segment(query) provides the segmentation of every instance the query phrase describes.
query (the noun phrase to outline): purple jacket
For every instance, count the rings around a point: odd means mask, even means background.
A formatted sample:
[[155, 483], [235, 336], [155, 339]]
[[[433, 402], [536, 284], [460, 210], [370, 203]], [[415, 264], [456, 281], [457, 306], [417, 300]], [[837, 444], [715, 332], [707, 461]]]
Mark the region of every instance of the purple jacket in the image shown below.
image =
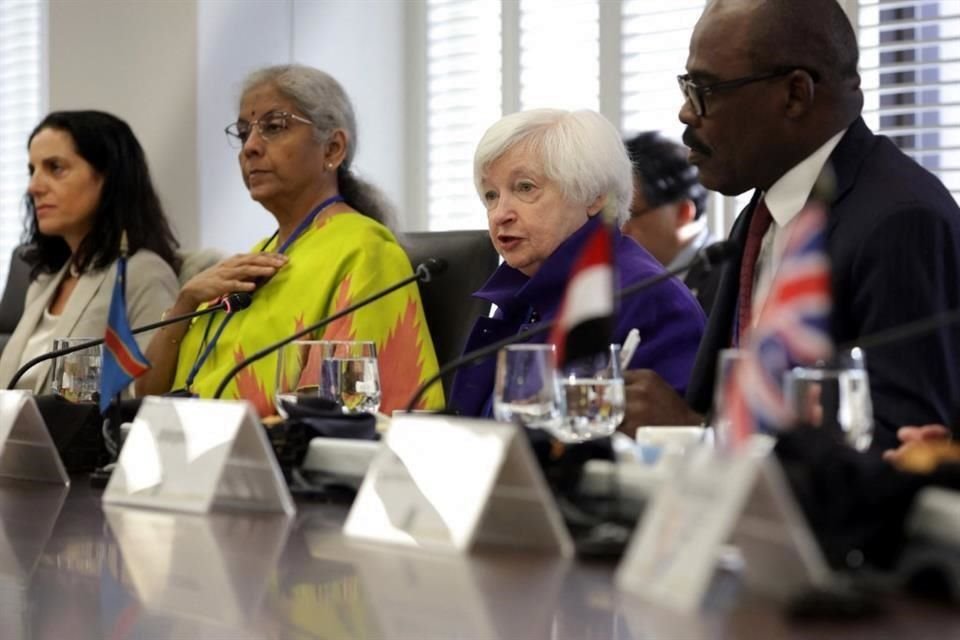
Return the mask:
[[[681, 395], [685, 392], [705, 323], [705, 316], [699, 304], [680, 280], [673, 278], [622, 300], [617, 311], [613, 337], [615, 343], [622, 343], [632, 328], [639, 329], [641, 342], [628, 368], [652, 368]], [[585, 240], [600, 221], [597, 215], [565, 240], [544, 263], [532, 279], [505, 264], [501, 265], [474, 296], [495, 304], [498, 309], [494, 317], [478, 317], [465, 346], [466, 353], [530, 328], [537, 322], [551, 321], [560, 308], [569, 272]], [[489, 414], [496, 359], [492, 356], [460, 369], [455, 378], [448, 406], [462, 415], [480, 416]], [[614, 242], [618, 290], [663, 272], [664, 268], [638, 242], [615, 231]], [[535, 341], [544, 342], [548, 334], [544, 334]]]

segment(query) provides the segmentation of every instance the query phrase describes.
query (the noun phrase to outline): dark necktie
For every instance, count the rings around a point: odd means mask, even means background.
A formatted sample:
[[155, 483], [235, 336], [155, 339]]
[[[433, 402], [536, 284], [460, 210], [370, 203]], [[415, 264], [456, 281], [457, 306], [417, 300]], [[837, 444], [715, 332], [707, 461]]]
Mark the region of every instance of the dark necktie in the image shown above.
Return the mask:
[[752, 299], [757, 259], [759, 255], [763, 239], [772, 221], [771, 215], [763, 199], [760, 199], [755, 207], [748, 230], [740, 269], [738, 307], [738, 325], [737, 345], [742, 344], [744, 338], [750, 330], [752, 319]]

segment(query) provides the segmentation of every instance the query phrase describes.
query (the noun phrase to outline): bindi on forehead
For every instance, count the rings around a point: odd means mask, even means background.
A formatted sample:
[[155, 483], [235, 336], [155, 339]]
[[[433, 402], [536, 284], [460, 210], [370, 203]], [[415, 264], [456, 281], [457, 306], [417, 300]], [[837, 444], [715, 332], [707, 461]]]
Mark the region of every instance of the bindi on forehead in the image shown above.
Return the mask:
[[252, 120], [274, 111], [292, 111], [291, 106], [288, 101], [274, 89], [271, 87], [264, 86], [253, 90], [247, 94], [241, 102], [240, 109], [241, 118], [246, 117]]

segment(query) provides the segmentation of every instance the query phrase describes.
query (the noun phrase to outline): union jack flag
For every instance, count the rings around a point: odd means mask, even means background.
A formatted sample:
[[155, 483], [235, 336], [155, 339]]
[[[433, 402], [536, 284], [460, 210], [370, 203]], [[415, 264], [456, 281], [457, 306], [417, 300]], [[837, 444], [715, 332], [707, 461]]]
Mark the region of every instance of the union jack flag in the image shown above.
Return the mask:
[[795, 418], [784, 396], [783, 383], [784, 374], [796, 366], [809, 365], [831, 357], [833, 345], [829, 332], [829, 318], [832, 304], [829, 261], [825, 249], [826, 210], [821, 202], [811, 199], [792, 224], [779, 267], [762, 308], [756, 325], [746, 338], [741, 357], [736, 361], [722, 391], [729, 423], [729, 444], [735, 448], [755, 432], [775, 434], [795, 424]]
[[101, 372], [99, 406], [102, 414], [106, 412], [113, 398], [138, 377], [142, 375], [150, 368], [150, 364], [140, 350], [131, 331], [127, 314], [125, 298], [126, 268], [126, 236], [125, 231], [121, 241], [121, 254], [117, 262], [117, 275], [111, 300], [105, 337], [103, 359]]

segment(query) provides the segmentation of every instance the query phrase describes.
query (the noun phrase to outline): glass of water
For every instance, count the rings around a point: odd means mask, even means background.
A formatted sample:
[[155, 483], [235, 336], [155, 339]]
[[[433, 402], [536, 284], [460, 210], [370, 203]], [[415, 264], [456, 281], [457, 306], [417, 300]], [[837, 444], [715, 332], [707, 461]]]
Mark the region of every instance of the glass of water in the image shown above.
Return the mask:
[[[95, 346], [56, 358], [52, 366], [51, 379], [51, 386], [54, 392], [73, 402], [95, 402], [98, 398], [100, 382], [102, 358], [102, 346]], [[53, 342], [53, 350], [59, 350], [94, 340], [87, 337], [70, 337], [68, 338], [56, 338]]]
[[549, 430], [561, 442], [576, 443], [612, 435], [623, 420], [625, 413], [625, 392], [620, 360], [620, 345], [611, 345], [608, 350], [563, 366], [559, 377], [566, 413], [560, 423]]
[[318, 392], [319, 396], [335, 402], [345, 414], [376, 413], [380, 406], [381, 396], [376, 347], [374, 341], [320, 341], [319, 346]]
[[722, 449], [728, 449], [734, 445], [733, 426], [731, 412], [728, 406], [732, 392], [733, 376], [735, 370], [745, 360], [745, 353], [738, 349], [731, 348], [721, 350], [718, 357], [713, 400], [713, 412], [712, 425], [717, 446]]
[[874, 427], [869, 383], [863, 351], [856, 348], [838, 354], [830, 361], [821, 365], [795, 368], [786, 374], [784, 380], [784, 392], [787, 403], [799, 423], [807, 426], [828, 428], [835, 431], [851, 446], [859, 451], [866, 451], [871, 443]]
[[495, 379], [493, 403], [494, 416], [498, 421], [518, 423], [528, 427], [549, 429], [559, 423], [563, 413], [562, 398], [555, 369], [556, 351], [552, 344], [516, 344], [507, 346], [498, 352]]

